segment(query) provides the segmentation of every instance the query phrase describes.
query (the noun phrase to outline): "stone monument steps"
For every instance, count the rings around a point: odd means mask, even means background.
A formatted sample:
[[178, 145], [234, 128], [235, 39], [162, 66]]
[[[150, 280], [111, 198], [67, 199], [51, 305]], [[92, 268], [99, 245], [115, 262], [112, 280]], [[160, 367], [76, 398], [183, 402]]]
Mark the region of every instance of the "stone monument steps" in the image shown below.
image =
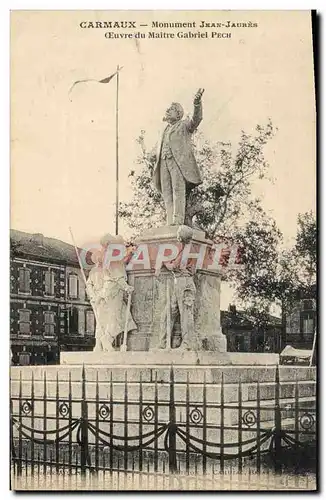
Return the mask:
[[[300, 399], [307, 397], [315, 397], [316, 393], [316, 381], [301, 381], [298, 385], [298, 395]], [[257, 383], [249, 383], [241, 384], [242, 394], [242, 400], [249, 403], [249, 404], [257, 400]], [[273, 402], [275, 397], [275, 384], [271, 382], [263, 383], [259, 383], [261, 400], [266, 401]], [[208, 402], [219, 402], [221, 393], [221, 384], [206, 384], [206, 397]], [[280, 384], [280, 399], [295, 397], [296, 383], [291, 381], [287, 381]], [[189, 387], [189, 400], [195, 402], [202, 401], [203, 397], [203, 383], [192, 383]], [[231, 383], [224, 385], [225, 398], [229, 402], [238, 402], [239, 384]], [[142, 385], [144, 400], [154, 400], [155, 383], [151, 382], [143, 382]], [[157, 389], [160, 400], [169, 400], [170, 385], [166, 382], [157, 382]], [[113, 396], [115, 400], [124, 400], [125, 382], [120, 381], [113, 384]], [[136, 401], [139, 396], [139, 382], [128, 381], [128, 399]], [[175, 399], [180, 401], [185, 400], [186, 394], [187, 384], [183, 382], [179, 382], [175, 384]], [[109, 384], [103, 381], [99, 383], [99, 395], [100, 399], [109, 399], [110, 395]], [[44, 389], [44, 382], [41, 380], [34, 380], [34, 397], [43, 397]], [[82, 394], [82, 386], [80, 381], [73, 381], [71, 385], [73, 398], [80, 398]], [[96, 394], [96, 382], [92, 381], [87, 381], [86, 393], [88, 399], [94, 399]], [[56, 397], [56, 380], [47, 380], [47, 397], [52, 398]], [[22, 380], [22, 395], [28, 397], [31, 393], [31, 380]], [[59, 380], [59, 392], [60, 396], [64, 397], [68, 395], [68, 385], [66, 381]], [[12, 394], [18, 394], [19, 390], [19, 380], [12, 380], [11, 384]]]
[[[245, 383], [262, 383], [275, 382], [276, 366], [214, 366], [210, 365], [204, 366], [185, 366], [173, 365], [175, 383], [186, 382], [201, 384], [202, 382], [219, 384], [223, 378], [225, 384]], [[85, 377], [88, 382], [95, 382], [98, 376], [99, 383], [109, 383], [111, 375], [114, 382], [125, 381], [127, 376], [128, 383], [139, 383], [140, 377], [143, 383], [156, 381], [168, 383], [170, 381], [171, 365], [153, 366], [149, 364], [147, 366], [139, 365], [119, 365], [115, 366], [109, 365], [85, 365]], [[68, 382], [70, 374], [71, 382], [81, 382], [83, 365], [54, 365], [52, 366], [28, 366], [11, 368], [11, 380], [19, 381], [20, 375], [23, 381], [31, 381], [32, 373], [35, 381], [43, 381], [45, 373], [48, 382], [55, 381], [58, 375], [59, 382]], [[315, 382], [316, 378], [316, 368], [301, 366], [279, 366], [280, 383], [297, 381], [300, 383], [307, 381]]]

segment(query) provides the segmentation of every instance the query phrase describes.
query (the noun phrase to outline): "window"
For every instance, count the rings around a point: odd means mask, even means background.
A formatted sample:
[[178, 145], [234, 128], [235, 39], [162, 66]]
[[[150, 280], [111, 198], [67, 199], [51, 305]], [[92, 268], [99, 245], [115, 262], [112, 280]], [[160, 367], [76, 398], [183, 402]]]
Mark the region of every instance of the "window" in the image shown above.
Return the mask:
[[302, 330], [303, 334], [313, 334], [314, 332], [314, 314], [311, 312], [307, 313], [305, 313], [302, 318]]
[[53, 296], [54, 294], [54, 282], [55, 276], [53, 271], [49, 270], [45, 272], [45, 295]]
[[313, 308], [313, 304], [312, 300], [306, 299], [304, 300], [303, 301], [303, 308], [305, 311], [308, 310], [312, 310]]
[[55, 323], [54, 312], [50, 311], [46, 311], [45, 313], [44, 311], [44, 335], [53, 337], [55, 333]]
[[78, 276], [75, 274], [70, 274], [69, 277], [68, 291], [70, 299], [71, 298], [78, 298]]
[[243, 336], [241, 336], [237, 335], [235, 338], [235, 350], [238, 352], [243, 352], [244, 350], [244, 340]]
[[315, 316], [315, 311], [302, 311], [300, 317], [300, 334], [301, 340], [311, 340], [313, 336], [315, 329], [315, 323], [316, 319]]
[[78, 320], [78, 309], [75, 307], [73, 307], [69, 312], [68, 318], [69, 322], [69, 333], [74, 334], [78, 334], [79, 323]]
[[20, 268], [19, 271], [19, 292], [26, 293], [30, 293], [30, 269], [26, 268]]
[[95, 325], [94, 314], [92, 310], [87, 310], [86, 313], [86, 333], [90, 334], [94, 334], [95, 330]]
[[29, 365], [30, 363], [30, 357], [31, 357], [30, 353], [19, 353], [19, 365]]
[[19, 332], [22, 334], [29, 335], [30, 333], [30, 316], [31, 312], [30, 311], [26, 309], [21, 309], [23, 310], [19, 310]]

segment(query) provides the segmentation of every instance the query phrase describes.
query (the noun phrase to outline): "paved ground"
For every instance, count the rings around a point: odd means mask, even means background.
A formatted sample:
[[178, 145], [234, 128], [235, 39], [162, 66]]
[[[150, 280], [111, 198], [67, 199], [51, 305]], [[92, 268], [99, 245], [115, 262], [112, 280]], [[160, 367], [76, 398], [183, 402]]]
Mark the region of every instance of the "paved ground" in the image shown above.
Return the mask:
[[216, 474], [204, 477], [202, 475], [176, 476], [159, 474], [112, 472], [103, 473], [102, 471], [95, 475], [87, 473], [85, 478], [79, 474], [55, 473], [45, 475], [41, 473], [32, 475], [30, 470], [24, 470], [22, 476], [12, 475], [11, 490], [30, 490], [53, 491], [64, 490], [68, 491], [77, 490], [113, 490], [118, 491], [133, 490], [137, 491], [142, 490], [184, 490], [245, 491], [249, 490], [272, 491], [282, 490], [295, 491], [316, 491], [316, 478], [314, 474], [302, 475], [292, 475], [284, 474], [277, 477], [274, 473], [252, 474], [245, 474], [241, 475], [231, 473], [222, 475]]

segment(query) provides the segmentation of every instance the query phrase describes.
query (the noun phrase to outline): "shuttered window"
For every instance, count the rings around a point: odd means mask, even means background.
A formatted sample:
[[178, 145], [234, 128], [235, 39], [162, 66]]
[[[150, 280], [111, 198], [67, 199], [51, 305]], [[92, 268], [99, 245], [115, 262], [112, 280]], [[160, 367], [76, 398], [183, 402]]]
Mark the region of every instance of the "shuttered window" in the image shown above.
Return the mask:
[[19, 310], [19, 332], [22, 334], [28, 335], [31, 333], [30, 330], [30, 316], [31, 312], [30, 311], [26, 309], [21, 309], [23, 310]]
[[26, 268], [20, 268], [19, 271], [19, 292], [28, 293], [30, 292], [30, 269]]
[[70, 274], [69, 277], [68, 289], [69, 293], [69, 297], [74, 299], [78, 298], [78, 276], [74, 274]]
[[54, 294], [54, 280], [55, 276], [53, 271], [49, 270], [45, 272], [45, 295], [53, 296]]
[[55, 323], [54, 312], [50, 311], [45, 311], [44, 314], [44, 335], [47, 336], [54, 336], [55, 332]]

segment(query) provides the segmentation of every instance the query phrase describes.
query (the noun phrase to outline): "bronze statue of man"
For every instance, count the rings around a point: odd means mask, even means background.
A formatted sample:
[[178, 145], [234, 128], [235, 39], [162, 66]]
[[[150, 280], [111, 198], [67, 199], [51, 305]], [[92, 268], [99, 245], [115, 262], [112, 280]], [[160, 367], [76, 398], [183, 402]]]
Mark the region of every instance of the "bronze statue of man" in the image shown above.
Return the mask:
[[193, 151], [191, 137], [193, 133], [199, 125], [202, 119], [202, 102], [201, 100], [204, 89], [199, 89], [196, 94], [194, 100], [194, 111], [191, 119], [182, 120], [184, 112], [182, 106], [178, 103], [174, 103], [167, 109], [163, 120], [168, 123], [163, 133], [153, 174], [153, 181], [155, 186], [162, 195], [165, 203], [167, 215], [167, 225], [183, 225], [185, 221], [186, 200], [192, 188], [202, 183], [202, 178]]

